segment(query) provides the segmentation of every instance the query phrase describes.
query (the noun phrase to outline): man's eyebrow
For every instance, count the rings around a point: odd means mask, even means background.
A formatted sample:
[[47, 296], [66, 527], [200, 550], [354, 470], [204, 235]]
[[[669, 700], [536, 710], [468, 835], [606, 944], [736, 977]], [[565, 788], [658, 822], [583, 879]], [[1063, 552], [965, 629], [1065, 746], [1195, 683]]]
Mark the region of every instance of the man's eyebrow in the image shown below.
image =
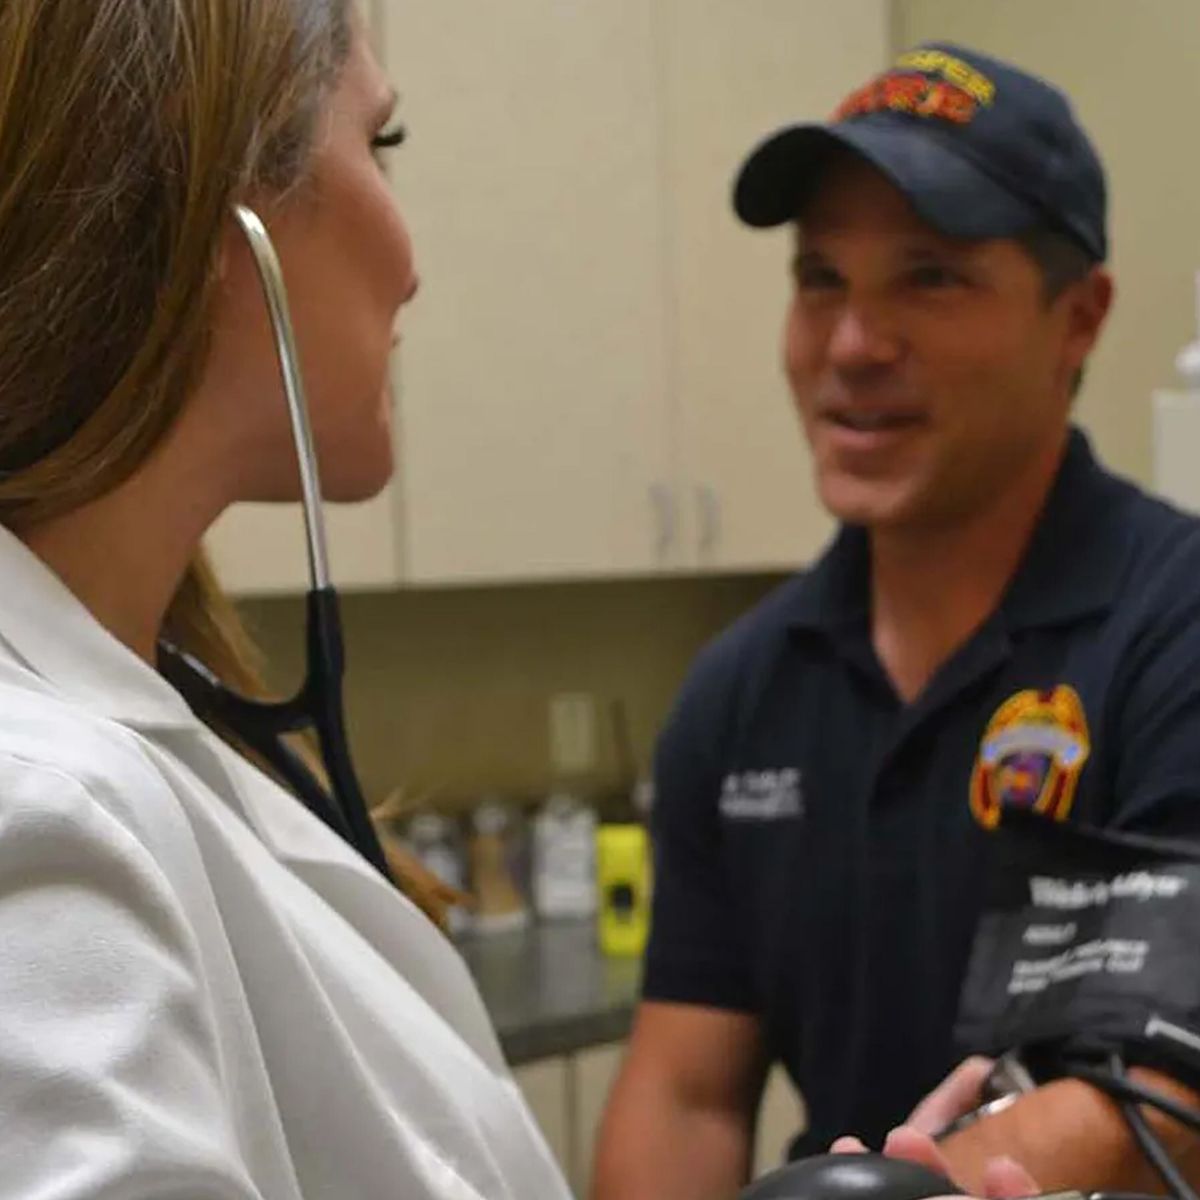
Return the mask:
[[799, 246], [793, 254], [793, 261], [799, 265], [808, 265], [816, 263], [828, 263], [831, 257], [819, 249], [809, 246]]
[[949, 258], [964, 260], [973, 256], [978, 247], [974, 242], [947, 239], [943, 240], [912, 243], [904, 248], [904, 258], [910, 261], [919, 261], [942, 260]]

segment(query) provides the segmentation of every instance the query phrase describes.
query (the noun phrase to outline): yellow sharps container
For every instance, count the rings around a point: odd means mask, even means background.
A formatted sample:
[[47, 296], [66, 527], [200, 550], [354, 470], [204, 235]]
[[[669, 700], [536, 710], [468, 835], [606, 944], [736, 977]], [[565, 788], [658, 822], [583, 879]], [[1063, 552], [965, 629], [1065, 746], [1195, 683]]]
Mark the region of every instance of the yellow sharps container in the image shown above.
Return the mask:
[[647, 830], [640, 824], [607, 824], [599, 827], [596, 832], [599, 903], [598, 918], [600, 947], [604, 954], [616, 957], [636, 957], [642, 955], [648, 937], [650, 917], [651, 864]]

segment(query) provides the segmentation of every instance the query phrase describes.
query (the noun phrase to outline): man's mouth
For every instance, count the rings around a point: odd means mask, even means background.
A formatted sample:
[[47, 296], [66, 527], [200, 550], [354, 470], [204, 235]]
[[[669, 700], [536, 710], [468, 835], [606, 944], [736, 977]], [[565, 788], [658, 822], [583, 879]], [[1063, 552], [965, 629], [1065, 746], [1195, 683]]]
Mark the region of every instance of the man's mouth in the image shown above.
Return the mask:
[[831, 409], [822, 414], [824, 419], [839, 428], [859, 433], [884, 433], [910, 430], [925, 423], [924, 417], [919, 413], [900, 411], [871, 412], [849, 409]]

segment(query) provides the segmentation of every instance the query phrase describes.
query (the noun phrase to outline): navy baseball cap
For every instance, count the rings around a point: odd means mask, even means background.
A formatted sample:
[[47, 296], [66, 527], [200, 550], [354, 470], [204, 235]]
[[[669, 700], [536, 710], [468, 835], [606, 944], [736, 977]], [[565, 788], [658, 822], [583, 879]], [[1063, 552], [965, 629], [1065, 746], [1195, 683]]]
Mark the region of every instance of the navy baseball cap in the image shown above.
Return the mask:
[[839, 149], [855, 151], [883, 173], [906, 195], [921, 218], [948, 236], [968, 238], [1013, 237], [1041, 224], [1069, 236], [1097, 262], [1107, 258], [1105, 174], [1100, 159], [1063, 93], [1044, 80], [988, 56], [948, 43], [927, 43], [902, 54], [892, 68], [849, 96], [826, 123], [797, 124], [777, 131], [753, 151], [741, 169], [735, 187], [734, 208], [743, 221], [754, 227], [776, 226], [795, 220]]

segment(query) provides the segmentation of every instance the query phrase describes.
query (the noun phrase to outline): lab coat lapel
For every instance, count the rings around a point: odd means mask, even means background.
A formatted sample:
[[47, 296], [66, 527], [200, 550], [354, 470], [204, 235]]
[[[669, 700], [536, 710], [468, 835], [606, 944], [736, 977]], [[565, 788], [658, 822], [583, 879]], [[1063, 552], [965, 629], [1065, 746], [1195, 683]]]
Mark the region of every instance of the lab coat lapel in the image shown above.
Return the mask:
[[416, 906], [394, 889], [364, 859], [332, 833], [297, 800], [204, 728], [192, 731], [165, 731], [147, 736], [147, 745], [157, 764], [176, 789], [203, 788], [211, 792], [253, 831], [271, 855], [321, 894], [352, 925], [398, 970], [423, 999], [446, 1019], [493, 1070], [505, 1070], [503, 1056], [476, 986], [460, 955]]

